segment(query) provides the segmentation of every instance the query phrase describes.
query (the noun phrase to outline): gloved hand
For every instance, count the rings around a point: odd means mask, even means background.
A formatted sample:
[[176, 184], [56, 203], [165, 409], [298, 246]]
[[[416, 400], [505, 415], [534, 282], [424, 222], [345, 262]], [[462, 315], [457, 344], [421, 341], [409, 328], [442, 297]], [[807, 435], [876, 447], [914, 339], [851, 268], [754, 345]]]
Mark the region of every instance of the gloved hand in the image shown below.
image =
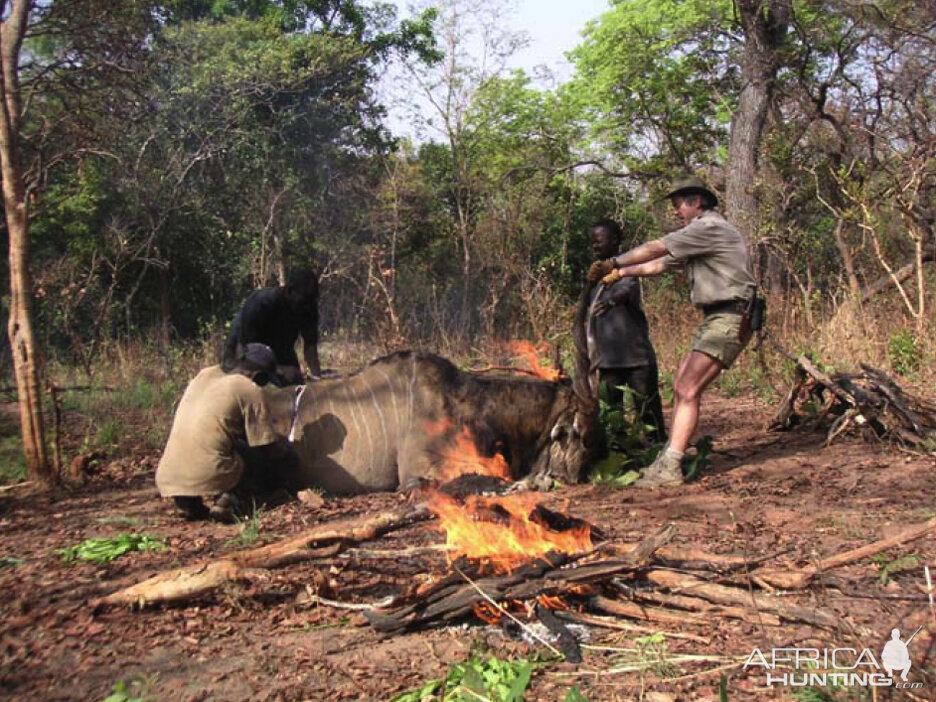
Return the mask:
[[614, 267], [610, 260], [604, 260], [593, 263], [588, 272], [586, 278], [590, 284], [595, 284], [614, 269]]
[[607, 286], [612, 285], [623, 277], [620, 273], [618, 269], [614, 268], [601, 279], [601, 283]]

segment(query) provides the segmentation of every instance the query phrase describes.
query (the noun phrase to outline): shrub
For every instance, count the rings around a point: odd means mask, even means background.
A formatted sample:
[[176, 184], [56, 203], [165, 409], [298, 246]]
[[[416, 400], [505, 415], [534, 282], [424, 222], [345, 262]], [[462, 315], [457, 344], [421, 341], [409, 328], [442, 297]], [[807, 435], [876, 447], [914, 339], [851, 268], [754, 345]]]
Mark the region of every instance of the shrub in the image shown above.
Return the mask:
[[920, 351], [917, 336], [907, 328], [891, 334], [888, 345], [888, 358], [894, 371], [902, 375], [907, 375], [917, 370], [920, 364]]

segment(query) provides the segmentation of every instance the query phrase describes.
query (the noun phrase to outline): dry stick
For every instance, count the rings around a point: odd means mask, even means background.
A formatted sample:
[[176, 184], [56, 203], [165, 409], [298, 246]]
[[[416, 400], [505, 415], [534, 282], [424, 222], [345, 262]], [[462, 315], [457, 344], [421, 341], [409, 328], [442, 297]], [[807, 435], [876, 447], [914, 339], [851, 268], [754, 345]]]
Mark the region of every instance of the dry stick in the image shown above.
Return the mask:
[[657, 607], [651, 607], [628, 601], [622, 601], [598, 595], [590, 598], [588, 603], [590, 608], [605, 612], [609, 614], [635, 619], [669, 624], [707, 626], [711, 624], [711, 618], [685, 612], [677, 612]]
[[692, 595], [706, 599], [717, 604], [747, 606], [750, 599], [757, 609], [778, 615], [787, 620], [805, 622], [823, 628], [834, 629], [839, 623], [839, 618], [820, 610], [781, 603], [764, 596], [751, 593], [734, 588], [710, 583], [688, 575], [672, 571], [653, 569], [644, 573], [645, 578], [655, 584], [676, 592], [689, 591]]
[[15, 484], [4, 486], [0, 486], [0, 494], [18, 489], [27, 487], [32, 485], [32, 481], [23, 481]]
[[927, 586], [927, 591], [930, 611], [935, 625], [936, 625], [936, 608], [934, 608], [934, 598], [932, 581], [929, 566], [924, 566], [924, 570]]
[[[639, 672], [657, 665], [658, 661], [648, 661], [642, 662], [638, 661], [605, 670], [593, 671], [552, 672], [552, 675], [560, 677], [574, 677], [591, 676], [614, 675], [622, 673]], [[723, 662], [732, 658], [725, 656], [714, 656], [687, 654], [666, 657], [666, 662], [672, 664], [702, 662]], [[747, 660], [738, 660], [731, 664], [731, 668], [743, 665]]]
[[669, 682], [674, 683], [686, 681], [695, 678], [707, 676], [717, 672], [721, 672], [739, 667], [744, 665], [746, 661], [741, 661], [727, 665], [707, 670], [670, 679]]
[[[95, 607], [111, 605], [144, 605], [162, 602], [174, 602], [186, 600], [209, 593], [227, 582], [254, 579], [269, 569], [281, 567], [300, 561], [335, 555], [349, 543], [374, 539], [386, 533], [430, 518], [431, 514], [424, 505], [408, 506], [401, 509], [382, 513], [363, 519], [348, 519], [319, 525], [300, 535], [259, 548], [232, 554], [219, 560], [164, 572], [149, 579], [100, 599], [95, 603]], [[326, 546], [317, 549], [311, 547], [322, 544]]]
[[388, 603], [386, 599], [382, 601], [374, 603], [354, 603], [338, 601], [322, 597], [312, 592], [310, 587], [306, 585], [306, 590], [308, 597], [300, 604], [307, 605], [321, 605], [333, 608], [355, 611], [366, 611], [374, 608], [383, 606]]
[[691, 634], [665, 631], [661, 632], [660, 629], [626, 624], [615, 618], [605, 617], [579, 612], [559, 610], [555, 612], [558, 617], [574, 624], [581, 624], [601, 627], [616, 630], [644, 633], [662, 633], [667, 637], [692, 641], [708, 646], [712, 639]]
[[443, 544], [432, 544], [434, 545], [409, 547], [402, 549], [370, 549], [358, 547], [350, 548], [346, 549], [342, 554], [343, 558], [359, 557], [369, 559], [379, 559], [386, 558], [394, 560], [410, 557], [437, 556], [441, 553], [445, 553], [451, 551], [453, 547]]
[[[755, 566], [789, 552], [793, 549], [785, 548], [766, 555], [754, 558], [750, 558], [742, 554], [721, 554], [711, 553], [692, 547], [688, 548], [676, 546], [663, 546], [656, 550], [654, 557], [655, 561], [674, 567], [678, 567], [685, 570], [703, 570], [721, 572], [744, 569], [751, 566]], [[633, 553], [639, 544], [612, 544], [605, 550], [616, 555], [623, 556]]]
[[705, 614], [736, 619], [757, 625], [780, 626], [780, 618], [774, 614], [759, 612], [753, 608], [724, 605], [714, 605], [704, 599], [679, 595], [668, 595], [654, 592], [638, 591], [635, 596], [639, 599], [652, 602], [668, 607], [672, 607]]
[[773, 586], [790, 589], [801, 588], [807, 585], [812, 578], [826, 571], [860, 560], [921, 537], [936, 529], [936, 517], [924, 523], [912, 526], [891, 537], [824, 559], [814, 566], [798, 571], [759, 570], [752, 573], [752, 577]]

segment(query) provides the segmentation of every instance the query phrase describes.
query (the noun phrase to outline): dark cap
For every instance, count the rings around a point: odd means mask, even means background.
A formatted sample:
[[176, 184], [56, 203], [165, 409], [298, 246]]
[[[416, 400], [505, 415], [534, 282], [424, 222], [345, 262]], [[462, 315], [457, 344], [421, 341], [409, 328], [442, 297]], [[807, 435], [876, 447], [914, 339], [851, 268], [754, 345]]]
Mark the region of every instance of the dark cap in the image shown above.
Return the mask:
[[704, 180], [695, 176], [685, 176], [674, 180], [671, 185], [670, 191], [666, 194], [665, 200], [677, 195], [697, 194], [706, 195], [711, 199], [712, 207], [717, 206], [718, 202], [718, 198], [708, 187]]
[[273, 384], [278, 385], [284, 384], [277, 372], [277, 360], [274, 352], [269, 346], [261, 343], [249, 343], [244, 346], [239, 360], [239, 364], [242, 369], [248, 371], [259, 371], [265, 373]]

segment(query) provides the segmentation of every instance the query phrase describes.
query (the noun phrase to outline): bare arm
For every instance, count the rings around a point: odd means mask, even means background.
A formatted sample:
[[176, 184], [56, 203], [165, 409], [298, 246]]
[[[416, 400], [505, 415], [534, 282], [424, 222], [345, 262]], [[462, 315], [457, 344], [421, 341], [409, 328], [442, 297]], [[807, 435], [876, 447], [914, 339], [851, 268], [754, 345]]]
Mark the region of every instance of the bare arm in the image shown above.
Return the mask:
[[[632, 273], [624, 273], [623, 268], [628, 267], [662, 258], [668, 254], [666, 247], [662, 239], [657, 239], [652, 241], [642, 244], [630, 250], [611, 259], [612, 264], [616, 267], [622, 268], [622, 275], [639, 275]], [[656, 272], [662, 272], [662, 269]]]
[[634, 265], [626, 265], [618, 270], [621, 276], [644, 277], [659, 275], [666, 271], [668, 267], [663, 257]]

